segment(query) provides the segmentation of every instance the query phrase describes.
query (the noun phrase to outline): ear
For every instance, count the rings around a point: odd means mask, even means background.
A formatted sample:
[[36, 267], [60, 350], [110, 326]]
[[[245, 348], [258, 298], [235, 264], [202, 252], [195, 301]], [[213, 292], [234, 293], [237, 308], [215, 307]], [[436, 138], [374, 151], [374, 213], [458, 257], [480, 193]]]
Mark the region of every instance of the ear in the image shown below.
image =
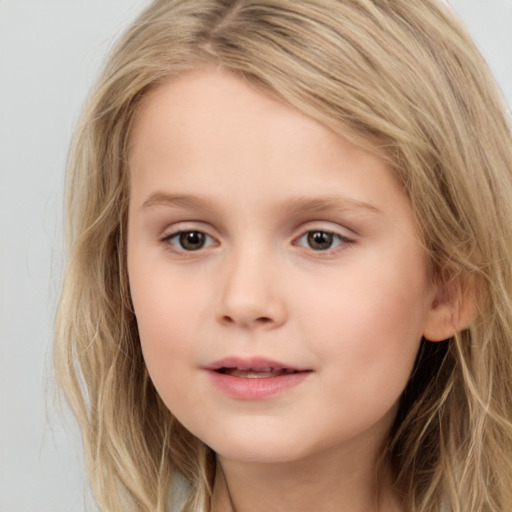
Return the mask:
[[475, 280], [470, 277], [458, 276], [446, 282], [437, 283], [433, 292], [434, 296], [431, 302], [424, 325], [423, 335], [427, 340], [435, 342], [439, 341], [443, 341], [450, 338], [457, 333], [467, 328], [474, 322], [476, 315], [476, 288]]

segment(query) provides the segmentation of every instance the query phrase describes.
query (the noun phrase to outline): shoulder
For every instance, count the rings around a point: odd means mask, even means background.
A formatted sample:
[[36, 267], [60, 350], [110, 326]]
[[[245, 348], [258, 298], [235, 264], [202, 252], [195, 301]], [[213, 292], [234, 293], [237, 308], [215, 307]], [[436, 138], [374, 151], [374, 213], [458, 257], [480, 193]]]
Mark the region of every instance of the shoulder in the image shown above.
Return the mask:
[[173, 480], [170, 494], [170, 498], [167, 510], [170, 512], [182, 512], [184, 506], [190, 494], [191, 490], [190, 484], [188, 482], [180, 473], [175, 473]]
[[[184, 507], [191, 493], [191, 484], [185, 479], [181, 473], [176, 472], [173, 477], [172, 485], [170, 490], [168, 503], [166, 508], [167, 512], [183, 512]], [[206, 509], [201, 509], [194, 512], [207, 512]]]

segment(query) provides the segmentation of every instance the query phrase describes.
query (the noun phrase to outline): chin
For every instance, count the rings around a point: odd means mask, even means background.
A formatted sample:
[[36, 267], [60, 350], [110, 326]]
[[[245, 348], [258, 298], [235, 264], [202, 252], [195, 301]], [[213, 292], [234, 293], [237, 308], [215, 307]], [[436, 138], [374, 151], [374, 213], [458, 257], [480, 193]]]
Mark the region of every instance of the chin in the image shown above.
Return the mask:
[[242, 463], [265, 464], [275, 464], [295, 462], [311, 455], [316, 451], [314, 447], [307, 445], [300, 441], [294, 440], [284, 434], [278, 435], [274, 434], [271, 436], [261, 436], [250, 435], [246, 436], [226, 435], [222, 438], [211, 439], [210, 442], [206, 441], [209, 447], [222, 458]]

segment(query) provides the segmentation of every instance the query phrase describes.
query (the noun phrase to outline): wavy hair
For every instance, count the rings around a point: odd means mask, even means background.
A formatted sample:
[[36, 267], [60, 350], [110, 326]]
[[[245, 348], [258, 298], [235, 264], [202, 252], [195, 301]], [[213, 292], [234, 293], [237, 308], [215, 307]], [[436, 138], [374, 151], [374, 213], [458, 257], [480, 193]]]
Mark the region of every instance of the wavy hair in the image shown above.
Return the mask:
[[100, 509], [110, 512], [133, 510], [160, 512], [168, 509], [174, 475], [179, 474], [191, 485], [185, 511], [195, 512], [209, 502], [214, 473], [214, 454], [179, 424], [158, 397], [145, 368], [132, 307], [126, 269], [126, 228], [130, 177], [128, 159], [133, 125], [145, 96], [165, 80], [212, 62], [246, 80], [387, 160], [409, 198], [427, 251], [431, 278], [449, 281], [461, 294], [473, 293], [477, 315], [469, 328], [438, 344], [423, 340], [412, 377], [402, 397], [395, 425], [381, 460], [393, 469], [394, 484], [409, 512], [438, 512], [442, 506], [453, 512], [509, 512], [512, 501], [512, 139], [505, 104], [484, 60], [465, 30], [444, 3], [433, 0], [155, 0], [118, 41], [87, 104], [75, 136], [69, 160], [66, 195], [68, 262], [56, 323], [55, 363], [58, 380], [81, 426], [91, 485]]

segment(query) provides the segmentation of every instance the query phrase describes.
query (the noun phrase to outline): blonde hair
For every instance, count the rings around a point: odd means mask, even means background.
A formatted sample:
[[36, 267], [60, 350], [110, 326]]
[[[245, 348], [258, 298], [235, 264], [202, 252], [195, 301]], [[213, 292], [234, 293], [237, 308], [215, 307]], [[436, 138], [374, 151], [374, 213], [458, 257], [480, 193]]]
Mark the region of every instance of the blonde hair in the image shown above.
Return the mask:
[[413, 375], [403, 395], [397, 419], [383, 459], [394, 470], [394, 484], [409, 512], [439, 512], [442, 505], [452, 512], [507, 512], [512, 502], [512, 140], [505, 105], [485, 63], [466, 32], [444, 4], [433, 0], [157, 0], [144, 12], [117, 44], [89, 101], [76, 134], [69, 163], [67, 206], [69, 258], [57, 319], [55, 362], [59, 381], [81, 425], [91, 485], [100, 508], [111, 512], [132, 509], [150, 512], [165, 511], [174, 474], [182, 474], [192, 487], [185, 510], [196, 511], [208, 503], [214, 476], [213, 453], [175, 420], [158, 396], [148, 376], [140, 350], [136, 323], [131, 306], [125, 259], [130, 136], [140, 105], [148, 92], [167, 79], [208, 63], [216, 63], [388, 160], [409, 198], [428, 253], [431, 278], [445, 280], [454, 294], [474, 295], [476, 318], [469, 328], [440, 344], [423, 341]]

